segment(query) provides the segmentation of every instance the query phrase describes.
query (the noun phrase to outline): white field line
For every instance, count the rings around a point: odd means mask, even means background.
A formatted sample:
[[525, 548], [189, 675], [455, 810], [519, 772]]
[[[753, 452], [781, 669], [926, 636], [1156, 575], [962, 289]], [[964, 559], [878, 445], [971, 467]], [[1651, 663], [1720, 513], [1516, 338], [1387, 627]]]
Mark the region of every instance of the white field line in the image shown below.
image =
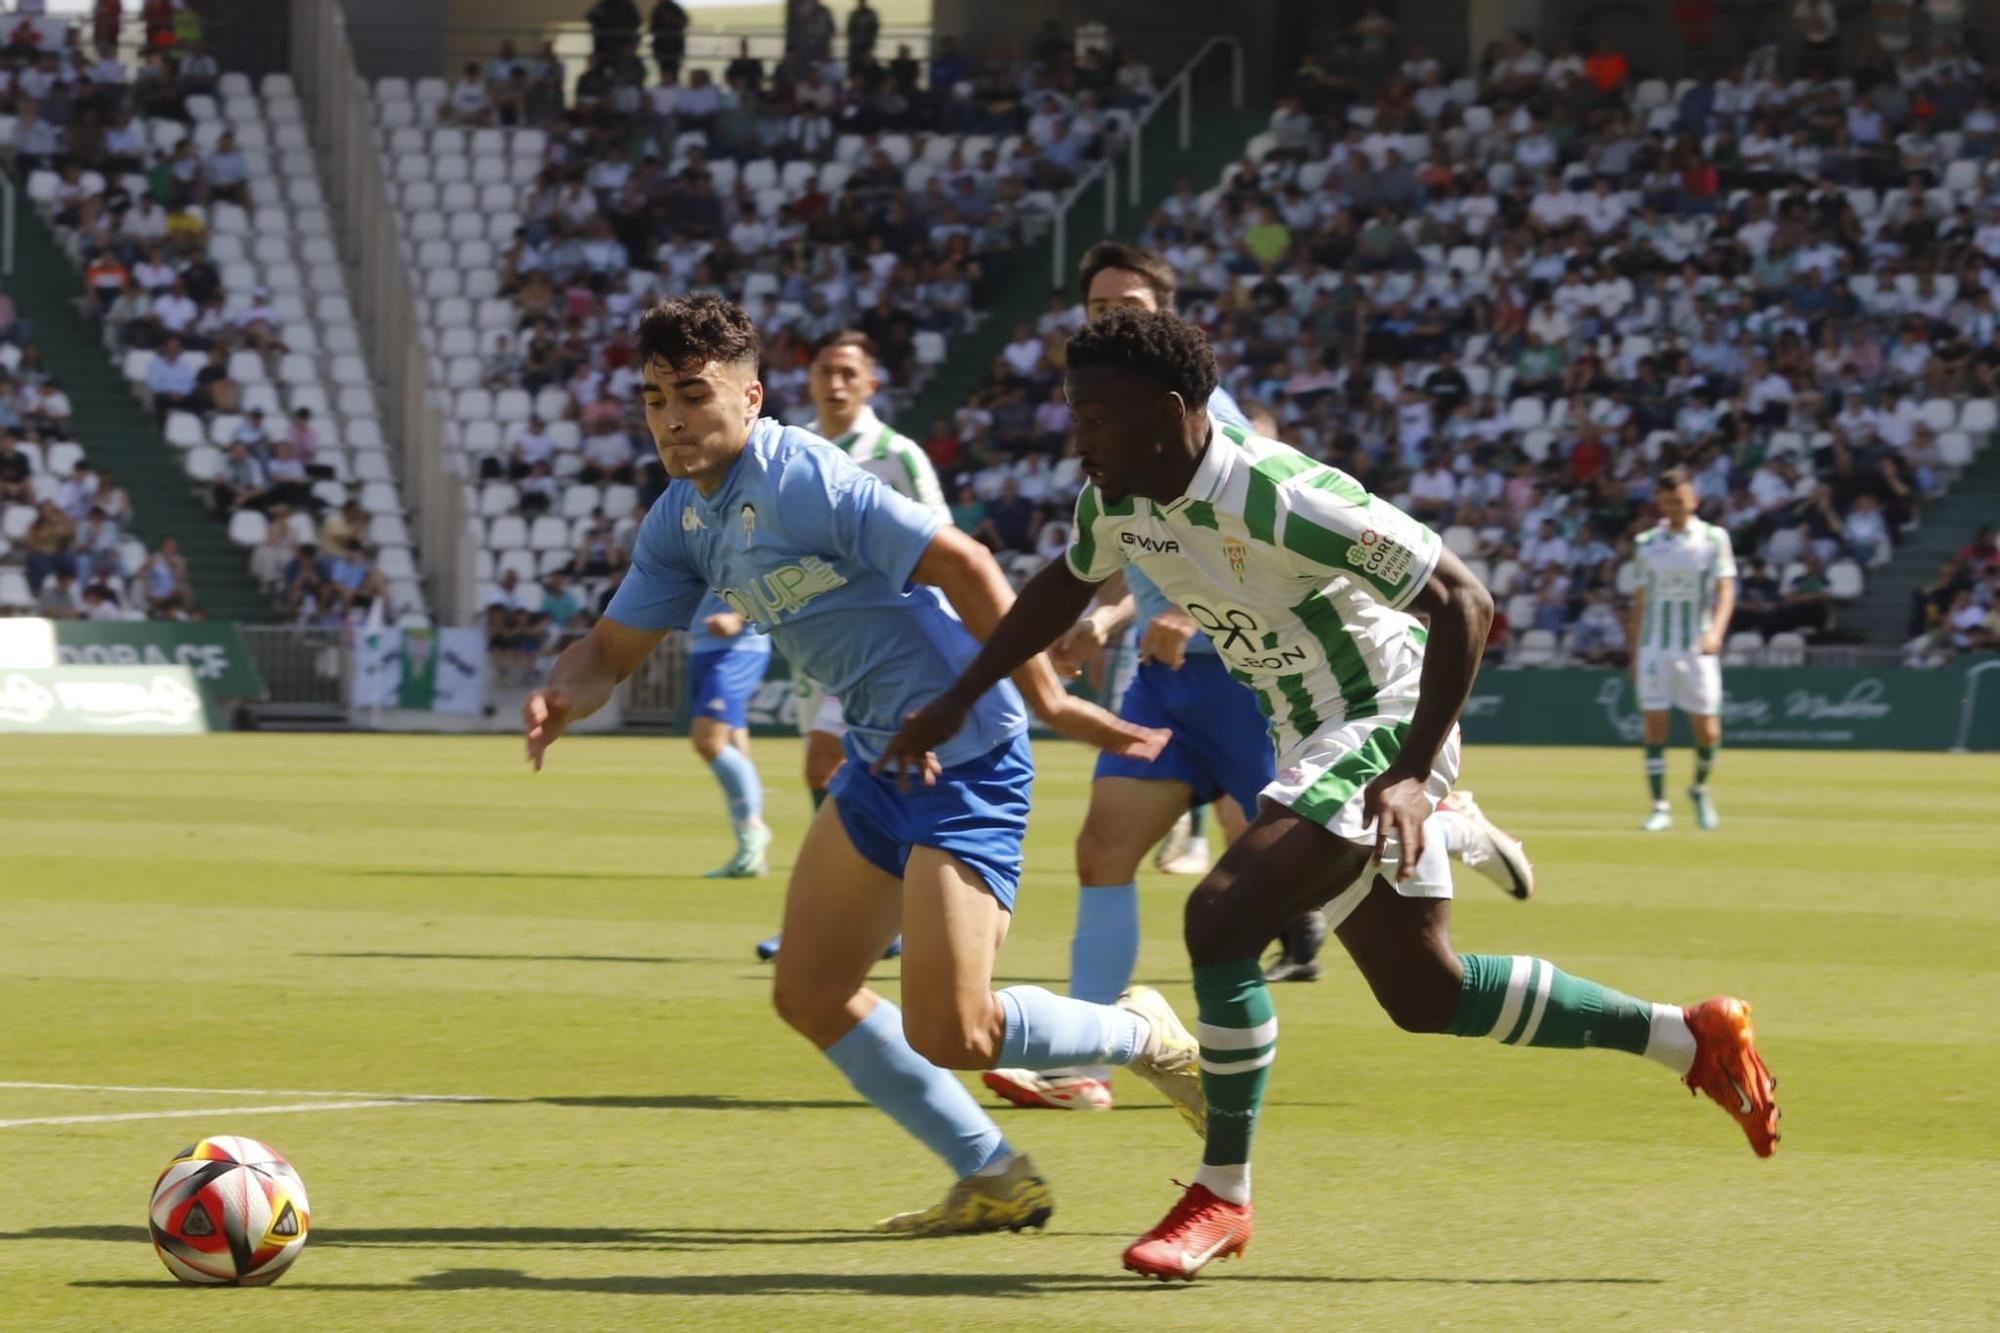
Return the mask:
[[336, 1101], [262, 1105], [41, 1117], [0, 1120], [0, 1130], [33, 1126], [65, 1125], [188, 1118], [351, 1110], [403, 1106], [435, 1105], [439, 1099], [398, 1098], [394, 1099], [349, 1099]]
[[68, 1083], [28, 1081], [0, 1081], [0, 1089], [21, 1089], [135, 1093], [202, 1094], [370, 1099], [386, 1102], [431, 1102], [486, 1101], [495, 1099], [476, 1095], [412, 1094], [378, 1092], [281, 1089], [113, 1085], [92, 1085]]

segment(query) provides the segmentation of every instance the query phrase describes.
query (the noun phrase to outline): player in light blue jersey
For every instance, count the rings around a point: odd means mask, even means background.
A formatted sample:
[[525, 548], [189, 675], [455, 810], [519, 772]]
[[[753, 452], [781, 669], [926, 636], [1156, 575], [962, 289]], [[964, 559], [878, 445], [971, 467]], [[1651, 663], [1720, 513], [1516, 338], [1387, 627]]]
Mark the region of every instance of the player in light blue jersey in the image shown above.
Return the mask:
[[709, 766], [723, 792], [737, 843], [736, 854], [707, 878], [757, 877], [767, 873], [766, 851], [772, 836], [761, 818], [763, 795], [760, 779], [749, 755], [747, 704], [764, 677], [772, 653], [769, 638], [712, 591], [704, 595], [688, 628], [687, 690], [691, 739], [697, 752]]
[[[817, 435], [759, 419], [758, 336], [740, 308], [714, 295], [696, 295], [661, 303], [641, 320], [638, 343], [648, 425], [672, 483], [643, 520], [630, 573], [591, 634], [565, 651], [523, 708], [527, 750], [534, 765], [572, 722], [598, 709], [668, 631], [686, 624], [706, 589], [715, 588], [736, 613], [768, 630], [777, 650], [844, 701], [847, 756], [799, 851], [788, 890], [773, 997], [782, 1018], [815, 1044], [861, 1093], [946, 1162], [957, 1179], [942, 1203], [879, 1223], [886, 1232], [931, 1235], [1040, 1226], [1054, 1208], [1048, 1186], [948, 1070], [1124, 1063], [1161, 1088], [1198, 1132], [1205, 1124], [1193, 1039], [1157, 992], [1129, 989], [1112, 1004], [1088, 1003], [1024, 985], [993, 992], [992, 963], [1011, 921], [1032, 775], [1023, 698], [1057, 731], [1108, 750], [1155, 755], [1167, 739], [1066, 694], [1046, 657], [1037, 655], [979, 699], [928, 755], [915, 786], [872, 767], [903, 717], [958, 676], [1013, 597], [991, 553], [930, 510], [895, 493]], [[865, 986], [867, 971], [899, 929], [905, 940], [902, 992], [909, 1016]]]
[[[1159, 757], [1143, 761], [1105, 753], [1097, 763], [1088, 811], [1075, 845], [1079, 898], [1071, 954], [1070, 994], [1086, 1000], [1115, 996], [1128, 984], [1140, 951], [1140, 923], [1136, 874], [1148, 848], [1171, 836], [1179, 820], [1212, 801], [1228, 843], [1257, 812], [1258, 793], [1275, 777], [1274, 748], [1255, 695], [1236, 681], [1193, 615], [1175, 604], [1134, 564], [1127, 564], [1088, 613], [1050, 650], [1059, 667], [1072, 671], [1136, 622], [1140, 627], [1139, 666], [1118, 708], [1121, 716], [1134, 724], [1171, 730], [1174, 738]], [[1176, 305], [1175, 271], [1160, 254], [1136, 247], [1104, 241], [1083, 255], [1079, 276], [1089, 319], [1120, 308], [1172, 312]], [[983, 1075], [989, 1090], [1018, 1107], [1100, 1111], [1114, 1105], [1107, 1067], [1052, 1070], [999, 1069]], [[1532, 870], [1520, 845], [1488, 823], [1467, 797], [1456, 809], [1438, 814], [1439, 836], [1456, 856], [1525, 899], [1532, 887]], [[1314, 981], [1326, 928], [1320, 913], [1307, 912], [1280, 933], [1281, 952], [1267, 973], [1272, 980]], [[1218, 385], [1207, 399], [1208, 416], [1218, 424], [1270, 436], [1275, 422], [1257, 429], [1229, 392]], [[1208, 870], [1205, 842], [1178, 863], [1163, 842], [1160, 869], [1197, 875]], [[1217, 620], [1205, 627], [1227, 635], [1232, 627]]]

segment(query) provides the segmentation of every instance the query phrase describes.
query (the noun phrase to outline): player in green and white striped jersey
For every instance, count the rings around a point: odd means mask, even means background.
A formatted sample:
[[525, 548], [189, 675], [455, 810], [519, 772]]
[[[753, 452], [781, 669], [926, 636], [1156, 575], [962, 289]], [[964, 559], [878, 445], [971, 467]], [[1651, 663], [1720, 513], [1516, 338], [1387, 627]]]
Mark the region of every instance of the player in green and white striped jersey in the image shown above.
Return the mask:
[[910, 715], [878, 765], [934, 775], [933, 751], [956, 733], [985, 691], [1068, 629], [1109, 572], [1133, 562], [1205, 629], [1220, 657], [1262, 697], [1280, 747], [1277, 778], [1261, 792], [1259, 814], [1190, 896], [1183, 922], [1199, 1009], [1200, 1066], [1208, 1113], [1202, 1168], [1164, 1220], [1125, 1251], [1125, 1267], [1152, 1277], [1190, 1277], [1210, 1260], [1240, 1253], [1251, 1234], [1249, 1145], [1277, 1044], [1278, 1022], [1258, 961], [1265, 944], [1303, 911], [1318, 906], [1389, 1016], [1404, 1030], [1494, 1039], [1510, 1045], [1618, 1049], [1662, 1063], [1733, 1114], [1760, 1156], [1776, 1146], [1775, 1084], [1756, 1053], [1746, 1005], [1724, 996], [1690, 1008], [1642, 1002], [1527, 956], [1459, 955], [1449, 942], [1451, 876], [1442, 840], [1425, 828], [1458, 771], [1457, 717], [1477, 670], [1492, 616], [1492, 599], [1436, 535], [1339, 472], [1272, 440], [1215, 426], [1204, 407], [1217, 382], [1214, 359], [1200, 330], [1170, 314], [1119, 310], [1093, 320], [1069, 339], [1066, 376], [1077, 450], [1087, 476], [1069, 556], [1036, 574], [949, 691]]
[[1637, 538], [1632, 559], [1637, 576], [1630, 627], [1635, 683], [1644, 720], [1645, 770], [1654, 807], [1640, 828], [1651, 833], [1670, 828], [1673, 819], [1664, 792], [1670, 706], [1687, 713], [1697, 748], [1694, 780], [1688, 791], [1700, 829], [1714, 829], [1720, 820], [1708, 791], [1708, 781], [1721, 738], [1721, 650], [1734, 608], [1737, 571], [1729, 532], [1696, 517], [1697, 498], [1686, 470], [1673, 466], [1657, 478], [1657, 501], [1664, 521]]

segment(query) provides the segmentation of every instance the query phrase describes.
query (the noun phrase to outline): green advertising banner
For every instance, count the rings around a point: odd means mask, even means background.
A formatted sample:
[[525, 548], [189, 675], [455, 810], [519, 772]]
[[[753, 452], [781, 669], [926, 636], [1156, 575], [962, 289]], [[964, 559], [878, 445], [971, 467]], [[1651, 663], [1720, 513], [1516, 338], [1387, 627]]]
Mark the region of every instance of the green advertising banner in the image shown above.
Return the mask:
[[207, 730], [204, 701], [189, 667], [171, 666], [117, 667], [98, 666], [0, 670], [0, 731], [73, 734], [198, 734]]
[[[1742, 669], [1724, 671], [1723, 731], [1727, 745], [1800, 748], [1946, 750], [1956, 746], [1964, 723], [1968, 748], [1987, 749], [2000, 745], [2000, 678], [1990, 683], [1982, 696], [1967, 696], [1974, 681], [1965, 670]], [[1469, 743], [1514, 744], [1629, 745], [1640, 741], [1641, 717], [1629, 675], [1605, 670], [1495, 670], [1481, 673], [1463, 714], [1463, 732]], [[1675, 737], [1686, 739], [1684, 718], [1674, 715]]]
[[58, 662], [65, 666], [147, 666], [176, 665], [188, 667], [208, 699], [261, 699], [265, 692], [262, 678], [235, 623], [192, 621], [62, 621], [55, 622]]

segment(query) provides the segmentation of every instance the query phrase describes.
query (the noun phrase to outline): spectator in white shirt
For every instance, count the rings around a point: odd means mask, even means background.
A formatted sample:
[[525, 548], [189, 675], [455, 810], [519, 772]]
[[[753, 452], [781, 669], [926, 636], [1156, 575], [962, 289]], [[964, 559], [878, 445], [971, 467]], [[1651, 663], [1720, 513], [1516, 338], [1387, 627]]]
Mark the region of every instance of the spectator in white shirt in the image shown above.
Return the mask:
[[1044, 362], [1044, 350], [1042, 342], [1035, 337], [1032, 327], [1026, 324], [1019, 324], [1016, 328], [1014, 338], [1002, 351], [1002, 359], [1013, 373], [1020, 378], [1032, 378]]
[[157, 417], [163, 422], [169, 411], [195, 411], [194, 394], [198, 369], [193, 357], [184, 355], [179, 338], [169, 337], [156, 354], [148, 370], [146, 382]]
[[1519, 562], [1524, 566], [1535, 569], [1566, 568], [1571, 562], [1570, 544], [1557, 532], [1554, 519], [1541, 519], [1536, 535], [1529, 538], [1521, 544]]

